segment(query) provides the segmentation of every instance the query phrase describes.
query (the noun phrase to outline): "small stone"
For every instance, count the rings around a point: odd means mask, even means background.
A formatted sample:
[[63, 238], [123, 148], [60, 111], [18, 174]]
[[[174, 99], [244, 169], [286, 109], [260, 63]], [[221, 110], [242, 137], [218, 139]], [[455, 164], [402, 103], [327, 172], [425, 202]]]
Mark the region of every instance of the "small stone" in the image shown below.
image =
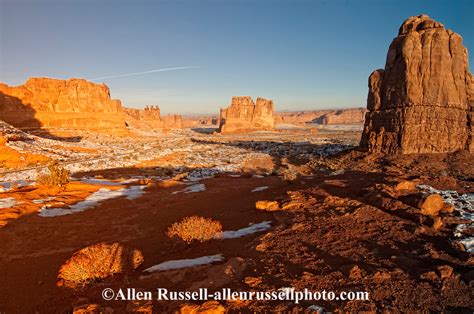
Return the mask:
[[449, 278], [452, 276], [453, 272], [453, 268], [450, 266], [447, 265], [437, 266], [437, 270], [439, 274], [441, 279], [444, 279]]
[[256, 208], [260, 210], [271, 211], [275, 211], [280, 210], [280, 206], [279, 206], [278, 202], [274, 201], [257, 201], [256, 204]]

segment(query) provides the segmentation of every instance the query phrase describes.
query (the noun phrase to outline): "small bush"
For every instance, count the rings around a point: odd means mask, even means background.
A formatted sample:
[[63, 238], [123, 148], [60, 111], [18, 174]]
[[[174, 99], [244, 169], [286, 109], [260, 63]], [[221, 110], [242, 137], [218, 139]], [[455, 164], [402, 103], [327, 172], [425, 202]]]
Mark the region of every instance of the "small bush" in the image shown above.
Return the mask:
[[222, 224], [218, 221], [207, 218], [197, 216], [185, 217], [182, 221], [181, 221], [170, 226], [167, 232], [167, 234], [170, 238], [175, 237], [181, 238], [184, 242], [190, 243], [196, 240], [200, 242], [207, 241], [220, 236], [222, 232]]
[[292, 169], [284, 169], [282, 175], [283, 173], [283, 180], [284, 180], [290, 183], [297, 180], [298, 175], [297, 172]]
[[62, 187], [69, 183], [69, 171], [61, 167], [57, 161], [51, 162], [48, 167], [49, 174], [42, 174], [38, 176], [36, 180], [37, 184], [42, 185], [49, 187]]
[[127, 248], [118, 243], [109, 244], [103, 243], [98, 243], [75, 252], [69, 260], [61, 266], [58, 276], [58, 286], [64, 286], [72, 288], [82, 287], [87, 285], [94, 281], [116, 274], [134, 270], [144, 261], [141, 251]]

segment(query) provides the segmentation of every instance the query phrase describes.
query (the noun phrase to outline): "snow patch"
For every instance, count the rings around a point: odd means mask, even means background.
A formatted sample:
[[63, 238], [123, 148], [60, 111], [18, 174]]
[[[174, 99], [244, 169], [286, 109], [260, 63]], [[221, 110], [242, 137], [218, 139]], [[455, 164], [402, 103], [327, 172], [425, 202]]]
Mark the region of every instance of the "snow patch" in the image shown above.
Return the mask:
[[94, 184], [110, 186], [120, 186], [124, 184], [123, 182], [118, 182], [112, 181], [105, 179], [87, 178], [83, 178], [77, 181], [87, 184]]
[[245, 236], [263, 231], [270, 229], [271, 225], [271, 221], [262, 221], [264, 222], [253, 224], [252, 224], [248, 227], [244, 228], [234, 231], [225, 231], [220, 235], [222, 235], [221, 239], [230, 239], [239, 238]]
[[32, 202], [36, 204], [41, 204], [45, 202], [50, 201], [55, 199], [55, 197], [48, 197], [43, 199], [33, 200]]
[[205, 256], [193, 259], [172, 260], [161, 263], [153, 266], [144, 270], [144, 272], [150, 272], [148, 273], [163, 271], [178, 269], [187, 268], [211, 264], [217, 262], [223, 261], [225, 257], [221, 254], [216, 254], [218, 255]]
[[250, 191], [253, 192], [257, 192], [262, 191], [268, 189], [268, 186], [260, 186], [262, 187], [257, 187]]
[[422, 190], [427, 193], [434, 194], [439, 194], [443, 198], [444, 202], [453, 205], [454, 209], [460, 216], [464, 220], [468, 220], [469, 222], [457, 225], [454, 232], [454, 236], [459, 239], [458, 242], [462, 244], [465, 248], [467, 252], [474, 253], [474, 237], [470, 236], [465, 236], [463, 239], [464, 231], [474, 227], [474, 193], [459, 194], [459, 193], [453, 190], [439, 190], [427, 185], [418, 185], [418, 188]]
[[325, 311], [326, 310], [322, 307], [317, 305], [312, 305], [308, 307], [307, 306], [306, 312], [310, 312], [313, 313], [311, 312], [324, 313]]
[[194, 193], [201, 192], [206, 190], [205, 184], [194, 184], [190, 186], [189, 186], [182, 190], [173, 192], [172, 194], [185, 193]]
[[0, 209], [9, 208], [11, 208], [16, 205], [16, 199], [13, 197], [9, 197], [7, 198], [1, 198], [0, 201]]
[[146, 186], [132, 186], [128, 188], [124, 188], [117, 190], [111, 190], [107, 188], [102, 188], [92, 194], [82, 201], [70, 206], [67, 208], [48, 208], [48, 206], [43, 206], [39, 212], [39, 216], [46, 217], [50, 217], [61, 216], [75, 213], [83, 211], [90, 208], [95, 207], [99, 203], [106, 200], [124, 196], [128, 199], [132, 200], [137, 198], [141, 196], [144, 192], [143, 190]]
[[6, 192], [11, 190], [16, 187], [17, 188], [26, 186], [30, 186], [34, 184], [34, 182], [30, 182], [25, 180], [16, 180], [12, 181], [0, 182], [0, 192]]

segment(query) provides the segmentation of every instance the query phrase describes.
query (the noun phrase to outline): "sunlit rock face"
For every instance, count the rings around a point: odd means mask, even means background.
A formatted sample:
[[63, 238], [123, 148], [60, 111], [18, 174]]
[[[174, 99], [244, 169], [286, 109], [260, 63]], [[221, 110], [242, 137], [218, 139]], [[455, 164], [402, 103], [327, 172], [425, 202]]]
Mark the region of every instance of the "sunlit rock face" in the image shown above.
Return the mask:
[[126, 121], [128, 125], [134, 128], [142, 130], [151, 130], [174, 129], [180, 129], [184, 127], [183, 119], [181, 115], [167, 115], [161, 116], [160, 112], [160, 108], [157, 106], [146, 106], [145, 109], [124, 108], [125, 116]]
[[462, 36], [444, 28], [442, 24], [431, 19], [426, 14], [408, 18], [401, 26], [398, 36], [394, 38], [389, 48], [385, 68], [374, 71], [369, 78], [369, 89], [365, 124], [360, 146], [364, 150], [372, 152], [409, 154], [414, 153], [428, 153], [451, 152], [459, 150], [467, 150], [474, 151], [472, 140], [473, 126], [474, 82], [468, 67], [468, 50], [462, 45]]
[[122, 113], [121, 101], [110, 98], [109, 88], [104, 84], [96, 84], [83, 79], [73, 79], [63, 80], [47, 78], [31, 78], [23, 85], [12, 87], [0, 82], [0, 119], [18, 127], [29, 128], [43, 128], [47, 129], [62, 128], [94, 130], [103, 130], [109, 132], [126, 132], [125, 122]]
[[222, 133], [229, 133], [248, 132], [262, 130], [274, 130], [274, 108], [273, 101], [262, 98], [258, 98], [255, 104], [250, 96], [240, 96], [238, 97], [233, 97], [231, 104], [229, 107], [220, 111], [220, 122], [219, 131]]

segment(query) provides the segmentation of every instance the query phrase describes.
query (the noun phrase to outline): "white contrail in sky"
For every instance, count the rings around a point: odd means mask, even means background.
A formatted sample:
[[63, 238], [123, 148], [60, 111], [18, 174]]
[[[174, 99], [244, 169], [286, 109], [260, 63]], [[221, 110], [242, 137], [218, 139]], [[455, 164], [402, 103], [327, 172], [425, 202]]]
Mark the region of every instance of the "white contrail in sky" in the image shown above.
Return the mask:
[[159, 69], [146, 71], [123, 74], [114, 75], [96, 78], [90, 79], [91, 81], [95, 81], [105, 79], [116, 78], [132, 76], [146, 74], [158, 72], [172, 71], [189, 69], [198, 68], [200, 68], [196, 66], [189, 66], [185, 67], [176, 67]]

